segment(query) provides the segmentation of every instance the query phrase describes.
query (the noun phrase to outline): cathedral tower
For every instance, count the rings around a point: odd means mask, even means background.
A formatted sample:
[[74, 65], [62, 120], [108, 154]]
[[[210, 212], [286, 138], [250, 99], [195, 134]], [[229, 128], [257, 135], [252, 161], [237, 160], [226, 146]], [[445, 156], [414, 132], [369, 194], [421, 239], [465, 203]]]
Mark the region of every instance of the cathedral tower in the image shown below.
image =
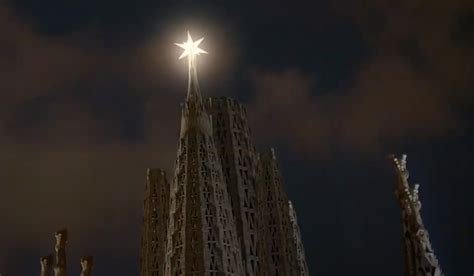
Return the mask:
[[229, 197], [222, 170], [220, 159], [214, 142], [210, 119], [204, 107], [198, 84], [195, 60], [197, 54], [205, 52], [197, 47], [203, 39], [193, 42], [188, 32], [188, 41], [178, 45], [186, 50], [181, 57], [188, 56], [189, 71], [188, 92], [182, 111], [181, 127], [175, 171], [171, 189], [171, 197], [166, 264], [166, 276], [185, 275], [241, 275], [241, 260], [240, 249]]
[[421, 203], [418, 196], [418, 189], [420, 185], [416, 184], [411, 188], [408, 181], [409, 173], [406, 167], [406, 154], [399, 158], [391, 156], [397, 175], [397, 184], [396, 195], [402, 210], [402, 217], [404, 237], [405, 261], [405, 276], [442, 276], [441, 269], [430, 243], [428, 232], [424, 226], [421, 216]]

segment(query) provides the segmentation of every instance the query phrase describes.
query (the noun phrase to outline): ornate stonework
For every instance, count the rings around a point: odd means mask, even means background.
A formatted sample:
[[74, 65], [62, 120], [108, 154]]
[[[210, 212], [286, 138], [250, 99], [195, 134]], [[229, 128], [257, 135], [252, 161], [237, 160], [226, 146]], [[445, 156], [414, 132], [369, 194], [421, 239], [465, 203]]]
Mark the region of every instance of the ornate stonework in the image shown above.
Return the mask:
[[170, 187], [165, 172], [160, 169], [148, 169], [145, 187], [145, 194], [143, 210], [142, 241], [140, 260], [140, 270], [142, 276], [160, 276], [164, 275], [164, 268], [166, 248], [168, 220], [169, 218], [169, 201]]
[[40, 275], [43, 276], [50, 276], [52, 272], [53, 259], [53, 255], [49, 255], [40, 258], [41, 270]]
[[91, 256], [84, 256], [86, 257], [82, 257], [80, 263], [81, 261], [81, 268], [82, 270], [80, 276], [91, 276], [92, 274], [92, 269], [94, 264], [93, 257]]
[[[295, 220], [291, 222], [289, 205], [275, 161], [267, 162], [266, 157], [258, 166], [256, 150], [251, 141], [245, 108], [235, 100], [228, 98], [212, 98], [203, 103], [197, 78], [196, 57], [202, 53], [208, 53], [198, 47], [203, 39], [193, 41], [188, 32], [188, 41], [175, 44], [185, 50], [180, 58], [188, 57], [188, 89], [186, 99], [182, 109], [180, 133], [174, 175], [169, 192], [169, 215], [166, 222], [152, 224], [153, 217], [162, 217], [155, 213], [167, 210], [162, 204], [150, 199], [152, 193], [148, 189], [145, 194], [144, 211], [144, 229], [142, 235], [142, 276], [161, 276], [164, 270], [158, 269], [153, 273], [146, 267], [157, 267], [163, 258], [154, 256], [162, 255], [161, 238], [150, 238], [150, 232], [154, 230], [167, 235], [165, 256], [163, 263], [165, 276], [180, 276], [184, 275], [205, 276], [253, 276], [257, 275], [282, 276], [305, 275], [300, 273], [295, 235], [300, 235], [294, 229]], [[275, 196], [275, 200], [258, 196], [259, 184], [266, 196], [268, 190]], [[261, 184], [257, 180], [257, 167], [262, 173]], [[158, 240], [158, 245], [152, 246], [154, 240]], [[259, 218], [265, 219], [259, 224]], [[267, 174], [271, 175], [270, 179], [266, 178]]]
[[58, 231], [55, 234], [56, 241], [55, 248], [55, 259], [56, 261], [54, 266], [54, 270], [55, 276], [66, 276], [67, 271], [66, 252], [66, 245], [68, 236], [67, 235], [67, 231], [68, 230], [65, 229]]
[[242, 263], [238, 238], [228, 192], [221, 166], [221, 161], [215, 146], [210, 119], [203, 105], [197, 80], [196, 70], [194, 66], [189, 66], [189, 74], [188, 95], [182, 111], [181, 130], [175, 172], [171, 188], [166, 267], [165, 276], [184, 275], [241, 275]]
[[442, 276], [442, 271], [430, 243], [428, 232], [423, 223], [420, 212], [421, 208], [421, 203], [418, 196], [419, 188], [418, 183], [411, 187], [408, 181], [409, 173], [406, 166], [406, 155], [402, 155], [402, 157], [398, 158], [391, 156], [397, 175], [397, 184], [396, 195], [402, 210], [402, 217], [404, 236], [405, 258], [405, 274], [408, 276]]
[[[55, 253], [53, 258], [53, 254], [40, 258], [40, 262], [41, 266], [40, 276], [50, 276], [54, 270], [54, 276], [67, 276], [67, 267], [66, 252], [66, 248], [68, 237], [68, 233], [67, 229], [63, 229], [54, 233], [55, 239], [55, 245], [54, 249]], [[92, 256], [81, 257], [80, 263], [82, 270], [80, 276], [92, 276], [93, 260]]]
[[301, 275], [298, 262], [297, 249], [297, 242], [295, 241], [293, 225], [290, 216], [289, 202], [283, 186], [283, 179], [278, 166], [273, 148], [271, 151], [260, 155], [257, 173], [257, 187], [259, 215], [259, 234], [260, 270], [260, 275], [266, 275], [270, 276], [277, 275], [285, 275], [292, 276]]
[[297, 252], [298, 269], [299, 271], [298, 275], [305, 276], [309, 276], [308, 268], [306, 260], [304, 247], [303, 244], [301, 237], [299, 225], [298, 225], [296, 212], [291, 201], [289, 201], [290, 220], [292, 224], [293, 228], [293, 237], [295, 244]]
[[232, 208], [236, 223], [237, 231], [241, 245], [240, 249], [242, 254], [242, 259], [245, 275], [256, 275], [258, 263], [257, 246], [257, 205], [255, 171], [255, 148], [251, 140], [246, 111], [242, 104], [230, 98], [223, 97], [219, 98], [210, 98], [207, 102], [207, 109], [212, 119], [212, 126], [215, 143], [220, 156], [225, 180], [230, 196]]

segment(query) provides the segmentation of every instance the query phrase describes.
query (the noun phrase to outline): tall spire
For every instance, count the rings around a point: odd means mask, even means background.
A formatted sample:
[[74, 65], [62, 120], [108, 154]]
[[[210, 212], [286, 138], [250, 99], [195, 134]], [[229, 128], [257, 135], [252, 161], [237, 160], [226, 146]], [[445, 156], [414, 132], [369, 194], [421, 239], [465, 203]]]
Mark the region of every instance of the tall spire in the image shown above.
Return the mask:
[[51, 276], [52, 267], [53, 261], [53, 255], [49, 255], [40, 258], [41, 269], [40, 276]]
[[398, 179], [397, 184], [396, 195], [402, 210], [403, 227], [404, 235], [405, 257], [405, 276], [442, 276], [441, 269], [430, 243], [428, 232], [423, 223], [420, 212], [421, 208], [421, 203], [418, 196], [419, 185], [415, 183], [414, 187], [410, 187], [408, 180], [409, 174], [406, 164], [406, 155], [402, 155], [400, 159], [392, 155], [391, 158], [394, 164]]
[[61, 230], [56, 232], [55, 235], [56, 240], [55, 249], [55, 254], [56, 260], [55, 264], [54, 269], [55, 276], [66, 276], [67, 274], [66, 269], [67, 271], [66, 250], [66, 246], [68, 237], [67, 233], [67, 229], [63, 229]]
[[279, 168], [274, 149], [270, 150], [260, 155], [258, 160], [257, 175], [257, 192], [259, 215], [259, 275], [268, 276], [278, 275], [293, 276], [298, 276], [303, 275], [299, 267], [297, 252], [297, 246], [294, 237], [294, 231], [288, 198], [284, 188], [283, 177]]
[[203, 39], [194, 42], [188, 32], [188, 41], [177, 45], [185, 50], [180, 58], [188, 57], [189, 74], [188, 93], [181, 120], [181, 131], [174, 177], [170, 191], [170, 207], [168, 225], [165, 276], [186, 275], [209, 275], [238, 276], [243, 275], [239, 242], [226, 183], [223, 175], [221, 161], [214, 142], [210, 119], [204, 108], [197, 81], [196, 56], [206, 52], [198, 47]]
[[94, 264], [93, 257], [91, 256], [83, 256], [80, 261], [82, 270], [80, 276], [91, 276], [92, 274], [92, 269]]
[[199, 49], [199, 44], [203, 41], [204, 37], [194, 42], [188, 31], [187, 41], [182, 43], [176, 43], [174, 44], [185, 50], [178, 59], [186, 57], [188, 58], [188, 88], [186, 100], [182, 111], [181, 130], [181, 138], [187, 133], [189, 129], [199, 129], [199, 131], [207, 135], [211, 135], [212, 133], [209, 117], [205, 111], [201, 94], [198, 82], [196, 60], [198, 55], [202, 53], [208, 53], [200, 48]]

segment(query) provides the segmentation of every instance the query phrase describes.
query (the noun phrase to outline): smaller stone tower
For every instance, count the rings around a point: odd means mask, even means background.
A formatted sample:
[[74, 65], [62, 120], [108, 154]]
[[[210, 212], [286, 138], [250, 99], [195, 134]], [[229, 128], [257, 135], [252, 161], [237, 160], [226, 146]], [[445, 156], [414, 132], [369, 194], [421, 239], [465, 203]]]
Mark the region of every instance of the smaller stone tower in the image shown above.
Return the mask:
[[420, 211], [422, 206], [418, 196], [418, 189], [420, 185], [416, 184], [411, 188], [408, 181], [409, 173], [406, 166], [406, 155], [402, 155], [402, 158], [397, 158], [393, 155], [389, 158], [393, 161], [397, 175], [397, 184], [396, 195], [402, 210], [402, 216], [404, 236], [405, 262], [405, 276], [442, 276], [442, 271], [430, 243], [428, 232], [425, 227], [422, 220]]
[[91, 256], [86, 256], [81, 258], [81, 266], [82, 270], [80, 276], [91, 276], [92, 274], [93, 261], [93, 257]]
[[283, 178], [278, 165], [274, 150], [272, 149], [268, 152], [259, 155], [257, 174], [257, 187], [259, 214], [259, 275], [266, 276], [282, 275], [289, 276], [297, 276], [301, 275], [298, 265], [296, 243], [294, 237], [294, 231], [292, 222], [290, 216], [290, 212], [287, 195], [284, 188]]
[[[56, 251], [53, 258], [53, 254], [40, 258], [40, 262], [41, 266], [40, 276], [50, 276], [54, 270], [54, 276], [67, 276], [66, 246], [67, 245], [68, 235], [67, 229], [63, 229], [54, 233], [56, 241], [54, 250]], [[89, 256], [81, 257], [80, 263], [82, 270], [80, 276], [91, 276], [93, 264], [93, 257]]]
[[67, 275], [67, 271], [66, 266], [67, 268], [66, 255], [67, 233], [67, 229], [63, 229], [61, 230], [56, 232], [55, 235], [56, 240], [55, 249], [55, 263], [54, 270], [55, 276], [65, 276]]
[[301, 235], [300, 229], [297, 221], [297, 217], [296, 212], [291, 201], [287, 202], [289, 203], [290, 218], [293, 228], [293, 235], [296, 248], [297, 252], [297, 258], [299, 271], [298, 275], [303, 276], [309, 276], [308, 268], [305, 255], [305, 252], [302, 240]]
[[49, 255], [40, 258], [41, 270], [40, 276], [51, 276], [53, 260], [53, 255]]

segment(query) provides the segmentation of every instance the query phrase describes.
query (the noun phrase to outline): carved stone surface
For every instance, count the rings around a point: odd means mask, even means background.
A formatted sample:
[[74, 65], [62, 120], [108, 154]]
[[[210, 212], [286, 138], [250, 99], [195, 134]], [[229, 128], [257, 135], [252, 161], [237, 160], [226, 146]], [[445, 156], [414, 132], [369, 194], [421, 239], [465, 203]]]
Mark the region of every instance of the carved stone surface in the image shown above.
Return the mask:
[[[62, 229], [62, 230], [55, 232], [55, 251], [54, 262], [53, 259], [53, 255], [46, 256], [40, 259], [41, 269], [40, 276], [51, 276], [52, 269], [55, 276], [67, 276], [66, 247], [68, 238], [68, 234], [67, 229]], [[93, 257], [89, 256], [81, 257], [80, 264], [82, 269], [81, 276], [91, 276], [93, 264]]]
[[53, 263], [53, 255], [49, 255], [40, 258], [41, 270], [40, 275], [43, 276], [51, 276]]
[[65, 229], [58, 231], [55, 234], [56, 241], [55, 248], [55, 263], [54, 270], [55, 276], [66, 276], [67, 274], [66, 248], [67, 241], [68, 237], [67, 231], [68, 230]]
[[160, 276], [164, 275], [164, 269], [166, 246], [168, 221], [169, 215], [169, 199], [170, 187], [164, 171], [160, 169], [148, 169], [147, 174], [147, 178], [145, 186], [145, 194], [143, 212], [142, 241], [140, 260], [140, 270], [142, 276]]
[[91, 276], [92, 274], [92, 269], [94, 264], [92, 256], [84, 256], [86, 257], [82, 257], [80, 261], [82, 270], [80, 276]]
[[[245, 110], [241, 103], [229, 98], [212, 98], [204, 103], [200, 94], [195, 64], [190, 61], [189, 72], [188, 93], [182, 109], [180, 135], [173, 179], [170, 185], [169, 198], [164, 195], [164, 190], [154, 193], [153, 189], [158, 190], [168, 186], [165, 180], [151, 180], [149, 171], [144, 204], [144, 219], [142, 236], [141, 269], [141, 276], [180, 276], [185, 275], [204, 276], [237, 276], [274, 275], [287, 276], [308, 275], [304, 253], [294, 210], [290, 209], [289, 203], [282, 183], [282, 179], [273, 154], [263, 155], [259, 164], [255, 148], [252, 143]], [[161, 235], [166, 235], [165, 258], [161, 257], [163, 251]], [[164, 218], [162, 212], [168, 212], [168, 219]], [[152, 188], [156, 181], [157, 188]]]
[[297, 216], [292, 204], [290, 200], [289, 202], [290, 220], [292, 224], [293, 230], [293, 236], [297, 252], [296, 251], [297, 255], [298, 267], [299, 271], [298, 275], [305, 276], [309, 276], [308, 268], [306, 260], [304, 248], [303, 243], [301, 237], [300, 229], [297, 220]]
[[260, 275], [266, 275], [270, 276], [277, 275], [285, 275], [292, 276], [301, 275], [298, 261], [296, 243], [294, 236], [294, 231], [290, 216], [290, 211], [288, 203], [288, 199], [283, 186], [283, 179], [279, 169], [273, 149], [271, 151], [260, 155], [257, 175], [257, 179], [259, 210], [259, 239], [260, 243], [259, 247], [260, 251]]
[[420, 211], [422, 206], [418, 196], [419, 185], [416, 183], [412, 189], [408, 181], [409, 173], [406, 166], [406, 155], [402, 155], [401, 159], [394, 156], [390, 157], [394, 165], [397, 176], [397, 184], [396, 195], [402, 210], [402, 217], [404, 236], [405, 258], [405, 275], [410, 276], [442, 276], [442, 271], [430, 243], [428, 232], [423, 224]]
[[228, 192], [222, 171], [221, 162], [215, 146], [209, 117], [204, 108], [197, 81], [195, 68], [190, 67], [187, 99], [183, 108], [181, 124], [181, 130], [174, 178], [171, 187], [169, 224], [165, 276], [186, 275], [241, 275], [242, 265], [241, 261], [240, 248]]
[[258, 262], [257, 249], [257, 200], [256, 196], [255, 161], [255, 148], [251, 142], [250, 131], [247, 121], [247, 116], [245, 108], [238, 101], [225, 97], [219, 98], [211, 98], [207, 100], [207, 109], [212, 119], [212, 125], [214, 140], [221, 160], [225, 181], [227, 185], [230, 196], [232, 208], [241, 245], [242, 260], [244, 268], [245, 275], [256, 275]]

